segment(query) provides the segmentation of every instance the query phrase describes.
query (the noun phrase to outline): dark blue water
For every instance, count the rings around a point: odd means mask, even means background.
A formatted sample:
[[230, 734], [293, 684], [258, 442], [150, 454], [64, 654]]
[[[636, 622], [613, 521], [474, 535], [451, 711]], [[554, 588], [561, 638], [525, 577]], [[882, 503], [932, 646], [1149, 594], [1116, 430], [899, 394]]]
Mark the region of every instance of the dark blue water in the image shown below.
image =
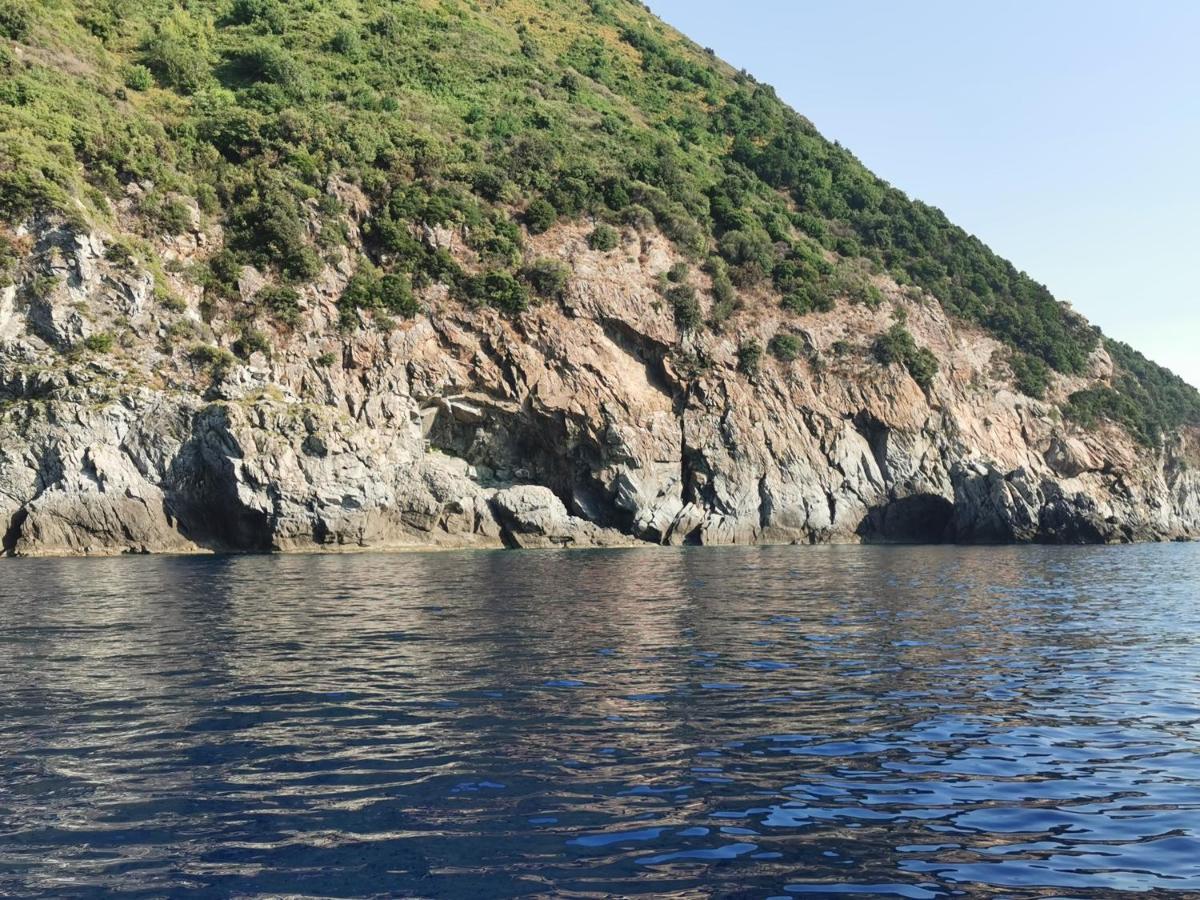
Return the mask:
[[0, 894], [15, 896], [574, 896], [783, 897], [1112, 896], [1127, 890], [1200, 897], [1200, 545], [1111, 548], [797, 548], [577, 553], [0, 561]]

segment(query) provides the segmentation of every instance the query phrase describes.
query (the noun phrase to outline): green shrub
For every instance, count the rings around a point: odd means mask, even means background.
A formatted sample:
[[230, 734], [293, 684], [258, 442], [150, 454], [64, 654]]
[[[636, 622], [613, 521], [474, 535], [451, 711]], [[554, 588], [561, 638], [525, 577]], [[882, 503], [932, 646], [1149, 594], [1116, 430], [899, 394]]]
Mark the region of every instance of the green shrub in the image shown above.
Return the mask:
[[222, 378], [236, 363], [236, 359], [229, 351], [209, 345], [201, 344], [196, 344], [189, 351], [188, 358], [194, 365], [207, 369], [215, 378]]
[[598, 224], [588, 238], [589, 247], [594, 250], [602, 252], [610, 252], [619, 245], [619, 233], [611, 226], [604, 224]]
[[814, 311], [824, 313], [833, 311], [836, 307], [836, 300], [834, 296], [827, 291], [817, 289], [810, 296]]
[[115, 336], [111, 333], [105, 332], [90, 335], [84, 339], [83, 344], [86, 349], [92, 352], [102, 354], [106, 354], [111, 352], [115, 343]]
[[152, 194], [144, 198], [140, 205], [140, 210], [157, 233], [168, 235], [178, 235], [190, 231], [192, 226], [191, 210], [183, 200], [175, 197], [164, 197]]
[[935, 355], [927, 348], [922, 347], [917, 350], [916, 354], [905, 361], [906, 367], [913, 378], [923, 389], [929, 390], [939, 369], [939, 364]]
[[768, 349], [772, 355], [783, 362], [791, 362], [795, 360], [801, 355], [804, 346], [802, 341], [795, 335], [781, 332], [773, 336], [768, 344]]
[[287, 19], [287, 13], [282, 4], [277, 0], [233, 0], [228, 19], [231, 24], [254, 24], [276, 33], [282, 33], [286, 25]]
[[0, 231], [0, 287], [4, 287], [12, 283], [18, 270], [23, 255], [16, 242], [2, 231]]
[[739, 300], [733, 285], [724, 269], [720, 268], [714, 271], [712, 275], [712, 290], [713, 302], [710, 314], [710, 321], [718, 327], [732, 316], [740, 304]]
[[286, 285], [281, 286], [269, 285], [259, 290], [255, 295], [254, 299], [275, 318], [282, 323], [291, 327], [298, 325], [300, 321], [300, 295], [296, 289]]
[[666, 292], [666, 296], [672, 307], [677, 326], [683, 331], [689, 331], [695, 329], [701, 322], [701, 310], [695, 289], [689, 285], [677, 285], [672, 287]]
[[33, 17], [27, 0], [0, 0], [0, 36], [18, 42], [24, 41], [28, 38], [33, 21]]
[[726, 323], [732, 316], [736, 310], [736, 306], [734, 303], [716, 302], [711, 306], [708, 324], [716, 331], [721, 331]]
[[320, 272], [321, 262], [305, 240], [306, 230], [299, 202], [294, 194], [278, 179], [269, 179], [247, 195], [230, 210], [227, 219], [230, 241], [233, 246], [265, 269], [275, 264], [286, 276], [298, 280], [307, 280]]
[[524, 221], [531, 234], [541, 234], [549, 230], [557, 222], [558, 214], [554, 207], [546, 200], [542, 198], [536, 198], [529, 205], [524, 214]]
[[714, 299], [718, 302], [728, 302], [733, 303], [736, 299], [736, 291], [732, 282], [727, 273], [723, 268], [713, 273], [712, 278], [712, 288]]
[[1067, 417], [1086, 427], [1094, 427], [1103, 420], [1125, 425], [1139, 442], [1152, 446], [1158, 444], [1160, 437], [1158, 430], [1148, 426], [1146, 415], [1131, 398], [1106, 385], [1075, 392], [1070, 396], [1064, 410]]
[[244, 265], [236, 253], [229, 248], [223, 248], [207, 260], [197, 273], [197, 279], [207, 292], [211, 292], [217, 299], [233, 299], [238, 293], [237, 285]]
[[741, 372], [752, 377], [758, 374], [763, 356], [763, 349], [761, 343], [755, 339], [751, 338], [743, 341], [738, 348], [738, 367]]
[[104, 254], [107, 261], [123, 269], [132, 269], [137, 263], [137, 254], [133, 245], [127, 240], [118, 238], [113, 240], [105, 247]]
[[1123, 421], [1133, 435], [1152, 445], [1160, 442], [1162, 436], [1182, 424], [1200, 427], [1200, 401], [1194, 388], [1177, 375], [1155, 364], [1126, 344], [1108, 338], [1103, 345], [1117, 367], [1115, 386], [1122, 396], [1130, 400], [1130, 407], [1137, 415]]
[[685, 283], [689, 280], [690, 272], [690, 267], [685, 263], [681, 262], [673, 265], [667, 273], [667, 280], [672, 283], [677, 284]]
[[60, 277], [53, 275], [37, 275], [31, 281], [27, 282], [27, 289], [31, 296], [42, 298], [48, 297], [59, 287], [62, 282]]
[[615, 212], [622, 212], [628, 209], [632, 201], [627, 180], [621, 177], [607, 178], [600, 186], [599, 190], [605, 206]]
[[353, 56], [358, 53], [361, 45], [360, 33], [349, 25], [342, 25], [335, 33], [330, 41], [329, 48], [334, 52], [346, 56]]
[[735, 231], [728, 232], [721, 238], [718, 246], [722, 257], [732, 266], [740, 268], [748, 272], [754, 272], [758, 278], [773, 270], [775, 262], [774, 249], [766, 233]]
[[150, 89], [154, 84], [153, 74], [145, 65], [133, 64], [126, 68], [124, 76], [124, 83], [127, 88], [138, 91], [145, 91]]
[[877, 339], [874, 346], [874, 354], [878, 362], [886, 366], [904, 362], [909, 354], [915, 352], [917, 346], [911, 334], [901, 323], [897, 323]]
[[[472, 179], [472, 188], [477, 195], [491, 202], [501, 201], [507, 193], [508, 183], [502, 172], [498, 169], [490, 166], [481, 169], [475, 173]], [[541, 220], [545, 226], [544, 231], [552, 225], [556, 218], [556, 214], [551, 207], [548, 224]]]
[[463, 287], [467, 298], [478, 305], [495, 307], [507, 313], [515, 315], [525, 311], [529, 304], [529, 296], [527, 288], [508, 272], [495, 270], [466, 279]]
[[552, 300], [558, 300], [562, 297], [570, 276], [570, 269], [564, 264], [555, 260], [547, 259], [542, 259], [534, 262], [522, 269], [521, 276], [525, 282], [529, 284], [535, 293], [544, 298]]
[[185, 300], [164, 287], [157, 287], [155, 293], [155, 297], [160, 306], [164, 309], [170, 312], [179, 313], [186, 311], [187, 305]]
[[869, 272], [858, 262], [841, 261], [834, 269], [828, 280], [828, 292], [835, 296], [845, 296], [852, 302], [865, 305], [872, 309], [877, 309], [882, 303], [884, 299], [880, 290], [871, 282]]
[[357, 322], [356, 310], [365, 309], [412, 318], [420, 312], [420, 305], [414, 294], [409, 277], [398, 273], [381, 274], [369, 261], [362, 259], [338, 301], [340, 326], [344, 329], [352, 328]]
[[260, 352], [267, 356], [271, 356], [271, 346], [268, 338], [265, 333], [251, 327], [245, 327], [233, 346], [233, 351], [236, 355], [244, 360], [248, 360], [255, 352]]
[[1044, 398], [1050, 383], [1050, 370], [1048, 365], [1040, 358], [1021, 353], [1014, 353], [1010, 361], [1014, 376], [1014, 384], [1022, 393], [1039, 400]]
[[185, 33], [179, 20], [174, 19], [159, 25], [143, 47], [143, 61], [163, 86], [173, 88], [183, 94], [194, 94], [207, 84], [212, 77], [208, 58], [201, 42], [193, 35]]
[[241, 54], [239, 62], [244, 76], [252, 80], [277, 85], [293, 97], [302, 95], [309, 88], [309, 79], [306, 71], [288, 51], [272, 40], [263, 40]]
[[377, 295], [379, 276], [377, 270], [365, 259], [359, 261], [359, 265], [351, 277], [337, 302], [339, 313], [339, 327], [343, 330], [349, 330], [358, 323], [357, 310], [374, 308], [378, 303]]
[[796, 315], [803, 315], [811, 312], [814, 308], [811, 289], [803, 286], [782, 297], [781, 304], [782, 308]]
[[928, 389], [931, 385], [939, 367], [936, 357], [926, 348], [919, 347], [903, 323], [899, 322], [878, 338], [874, 346], [875, 357], [883, 365], [902, 364], [921, 388]]
[[800, 285], [782, 298], [781, 303], [782, 308], [797, 315], [802, 315], [812, 312], [830, 312], [837, 306], [833, 295], [822, 285]]
[[420, 305], [413, 293], [410, 281], [407, 277], [397, 274], [386, 274], [380, 279], [378, 288], [379, 296], [379, 304], [384, 310], [411, 319], [420, 312]]
[[641, 232], [646, 232], [656, 225], [654, 214], [643, 205], [633, 204], [625, 208], [622, 212], [621, 218], [623, 222]]

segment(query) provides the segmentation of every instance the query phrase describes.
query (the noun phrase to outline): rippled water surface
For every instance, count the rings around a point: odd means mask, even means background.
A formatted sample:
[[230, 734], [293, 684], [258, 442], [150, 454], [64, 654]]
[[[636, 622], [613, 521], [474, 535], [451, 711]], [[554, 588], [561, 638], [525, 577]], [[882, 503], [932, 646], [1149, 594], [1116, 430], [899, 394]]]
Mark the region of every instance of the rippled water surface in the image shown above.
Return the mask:
[[45, 561], [0, 561], [0, 894], [16, 896], [683, 896], [1101, 897], [1132, 891], [1200, 897], [1200, 545], [1110, 548], [819, 548]]

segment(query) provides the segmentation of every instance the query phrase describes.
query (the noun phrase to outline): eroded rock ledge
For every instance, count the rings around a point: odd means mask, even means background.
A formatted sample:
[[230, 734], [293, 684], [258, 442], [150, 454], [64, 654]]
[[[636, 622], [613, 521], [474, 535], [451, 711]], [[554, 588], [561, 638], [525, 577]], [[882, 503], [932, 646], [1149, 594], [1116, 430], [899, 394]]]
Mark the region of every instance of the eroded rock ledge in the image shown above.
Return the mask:
[[[334, 266], [305, 297], [304, 324], [274, 334], [276, 350], [214, 371], [195, 361], [196, 343], [222, 344], [221, 321], [202, 322], [196, 293], [179, 281], [184, 310], [157, 305], [145, 275], [106, 262], [102, 238], [48, 225], [35, 234], [28, 278], [0, 295], [0, 527], [5, 555], [431, 547], [535, 547], [879, 541], [1094, 542], [1182, 539], [1200, 535], [1200, 439], [1186, 432], [1151, 451], [1114, 426], [1086, 432], [1009, 386], [1002, 347], [983, 334], [950, 322], [936, 303], [879, 280], [887, 302], [877, 309], [845, 303], [832, 313], [785, 319], [759, 308], [725, 335], [681, 336], [653, 286], [675, 258], [658, 235], [627, 233], [618, 253], [588, 251], [582, 233], [565, 227], [541, 238], [540, 253], [567, 261], [575, 272], [565, 298], [512, 320], [431, 294], [426, 314], [387, 330], [365, 320], [353, 334], [338, 334], [333, 303], [350, 271]], [[868, 349], [901, 309], [919, 340], [938, 354], [942, 367], [931, 389], [923, 391], [901, 367], [880, 367]], [[797, 334], [809, 352], [789, 364], [768, 358], [753, 379], [737, 370], [737, 342], [748, 334], [767, 339], [782, 329]], [[80, 342], [102, 331], [122, 335], [111, 354], [81, 353]], [[1090, 382], [1111, 377], [1111, 366], [1100, 352]], [[1090, 381], [1059, 379], [1057, 397]]]

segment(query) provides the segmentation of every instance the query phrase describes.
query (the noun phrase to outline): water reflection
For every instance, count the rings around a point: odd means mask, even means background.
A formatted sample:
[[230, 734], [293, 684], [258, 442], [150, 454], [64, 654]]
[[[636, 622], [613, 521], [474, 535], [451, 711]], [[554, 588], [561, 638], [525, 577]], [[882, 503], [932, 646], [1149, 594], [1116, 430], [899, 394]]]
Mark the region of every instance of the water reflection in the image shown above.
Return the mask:
[[799, 548], [578, 553], [5, 561], [0, 600], [0, 887], [3, 894], [523, 896], [636, 894], [754, 896], [1102, 896], [1125, 890], [1200, 893], [1200, 611], [1200, 552], [1190, 546], [1122, 548]]

